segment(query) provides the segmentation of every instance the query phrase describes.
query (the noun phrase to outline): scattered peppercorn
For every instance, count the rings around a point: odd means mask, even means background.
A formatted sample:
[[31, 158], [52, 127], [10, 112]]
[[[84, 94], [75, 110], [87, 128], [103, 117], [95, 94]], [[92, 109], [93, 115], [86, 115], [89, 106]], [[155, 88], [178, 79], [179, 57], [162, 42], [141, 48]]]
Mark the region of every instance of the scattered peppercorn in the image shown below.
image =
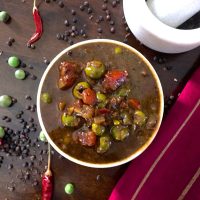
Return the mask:
[[102, 5], [102, 10], [105, 10], [103, 11], [107, 10], [107, 5], [105, 4]]
[[9, 164], [8, 167], [9, 170], [13, 169], [13, 165], [11, 164]]
[[174, 78], [174, 82], [178, 82], [178, 79], [176, 78]]
[[101, 179], [101, 175], [97, 175], [96, 178], [97, 182], [98, 181]]
[[13, 97], [12, 96], [12, 101], [13, 105], [15, 103], [17, 103], [17, 99]]
[[128, 26], [127, 25], [125, 29], [127, 33], [128, 32], [130, 31], [130, 30]]
[[113, 8], [116, 7], [117, 3], [116, 1], [112, 1], [112, 6]]
[[62, 7], [63, 9], [64, 5], [63, 1], [59, 1], [58, 4], [61, 9]]
[[171, 70], [172, 68], [172, 66], [168, 66], [170, 65], [166, 66], [167, 71], [168, 70]]
[[69, 45], [73, 45], [75, 43], [71, 40], [68, 41]]
[[31, 73], [30, 77], [32, 80], [36, 80], [37, 78], [37, 76], [36, 76], [32, 74]]
[[103, 32], [102, 28], [99, 27], [97, 30], [98, 33], [102, 33]]
[[[68, 20], [66, 19], [64, 22], [65, 26], [69, 26], [70, 25]], [[60, 34], [59, 33], [59, 35], [60, 35]]]
[[21, 62], [20, 65], [21, 68], [26, 68], [26, 64], [23, 62]]
[[89, 7], [89, 3], [90, 2], [86, 1], [82, 4], [86, 7]]
[[72, 8], [71, 13], [72, 15], [76, 15], [76, 11], [73, 9]]
[[81, 11], [84, 11], [84, 6], [83, 5], [79, 5], [81, 6], [79, 7]]
[[8, 41], [12, 42], [13, 44], [15, 41], [15, 39], [11, 37], [9, 37]]
[[110, 25], [114, 25], [116, 23], [112, 20], [108, 23], [110, 23]]
[[72, 51], [70, 49], [67, 53], [68, 56], [71, 56], [72, 55]]
[[115, 28], [113, 27], [111, 27], [110, 30], [111, 33], [115, 33]]
[[6, 43], [8, 46], [12, 46], [12, 42], [8, 41]]
[[92, 13], [92, 9], [90, 7], [87, 9], [87, 13], [90, 14]]
[[107, 10], [105, 11], [107, 15], [110, 15], [111, 14], [110, 10]]
[[106, 20], [109, 21], [111, 20], [111, 16], [110, 15], [106, 15]]
[[31, 44], [30, 47], [31, 49], [35, 49], [35, 45], [33, 44]]
[[11, 122], [11, 118], [7, 118], [5, 121], [8, 123]]

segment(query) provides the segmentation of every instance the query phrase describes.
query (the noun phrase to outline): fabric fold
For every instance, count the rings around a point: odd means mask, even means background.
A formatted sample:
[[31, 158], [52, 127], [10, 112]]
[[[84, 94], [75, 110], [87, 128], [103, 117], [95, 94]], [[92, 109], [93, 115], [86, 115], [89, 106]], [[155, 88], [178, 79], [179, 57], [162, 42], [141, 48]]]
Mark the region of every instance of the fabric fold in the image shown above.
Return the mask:
[[[188, 82], [174, 105], [164, 120], [158, 133], [155, 139], [148, 149], [141, 155], [130, 163], [130, 165], [113, 190], [110, 196], [109, 200], [135, 200], [133, 199], [142, 200], [160, 200], [160, 199], [164, 200], [183, 199], [183, 198], [190, 199], [200, 199], [199, 193], [195, 188], [200, 188], [199, 181], [200, 178], [198, 172], [200, 168], [200, 130], [199, 126], [200, 118], [200, 68], [198, 68]], [[191, 185], [193, 178], [197, 173], [197, 176], [193, 184]]]

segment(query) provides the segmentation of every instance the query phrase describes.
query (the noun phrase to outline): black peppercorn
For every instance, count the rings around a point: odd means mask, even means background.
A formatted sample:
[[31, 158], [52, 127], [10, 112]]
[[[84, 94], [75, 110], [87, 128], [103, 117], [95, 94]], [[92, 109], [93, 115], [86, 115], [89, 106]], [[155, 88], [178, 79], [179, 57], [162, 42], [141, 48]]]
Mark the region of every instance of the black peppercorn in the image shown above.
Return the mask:
[[102, 10], [105, 10], [103, 11], [107, 10], [107, 5], [105, 4], [102, 5]]
[[98, 28], [97, 31], [98, 33], [102, 33], [102, 28]]
[[72, 15], [76, 15], [76, 11], [72, 9], [71, 12]]
[[113, 27], [111, 27], [110, 30], [111, 33], [115, 33], [115, 28]]
[[84, 6], [83, 5], [79, 5], [81, 6], [79, 7], [81, 11], [84, 11]]
[[86, 1], [82, 4], [86, 7], [89, 7], [89, 3], [90, 2]]
[[63, 1], [59, 1], [58, 3], [59, 7], [63, 8], [64, 6], [64, 5]]

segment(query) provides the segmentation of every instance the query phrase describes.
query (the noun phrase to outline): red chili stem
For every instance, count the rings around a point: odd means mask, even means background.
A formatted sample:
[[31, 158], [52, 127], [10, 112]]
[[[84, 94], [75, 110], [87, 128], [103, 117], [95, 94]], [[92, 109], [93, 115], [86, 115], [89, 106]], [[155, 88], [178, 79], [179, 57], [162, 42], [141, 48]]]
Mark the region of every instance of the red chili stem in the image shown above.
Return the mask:
[[36, 0], [34, 0], [33, 5], [33, 12], [36, 7], [37, 10], [36, 4]]
[[48, 144], [48, 165], [47, 170], [44, 174], [42, 178], [42, 200], [50, 200], [52, 199], [53, 189], [53, 176], [52, 172], [50, 168], [51, 162], [51, 153], [50, 144]]
[[51, 160], [51, 148], [49, 142], [48, 144], [48, 165], [47, 170], [51, 171], [50, 170]]
[[28, 43], [30, 45], [34, 43], [35, 42], [40, 39], [41, 36], [43, 31], [42, 20], [37, 7], [36, 6], [36, 0], [34, 0], [33, 7], [33, 16], [36, 29], [35, 32], [29, 40]]

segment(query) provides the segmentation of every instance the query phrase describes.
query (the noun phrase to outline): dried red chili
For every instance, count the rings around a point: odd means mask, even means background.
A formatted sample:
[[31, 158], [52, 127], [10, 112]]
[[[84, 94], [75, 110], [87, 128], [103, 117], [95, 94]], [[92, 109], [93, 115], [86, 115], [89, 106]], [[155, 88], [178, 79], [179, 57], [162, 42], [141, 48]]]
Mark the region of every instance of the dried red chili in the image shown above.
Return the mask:
[[47, 170], [44, 174], [42, 178], [42, 200], [50, 200], [52, 199], [53, 189], [53, 175], [51, 170], [50, 169], [50, 159], [51, 157], [50, 144], [47, 145], [49, 145], [48, 152], [49, 150], [48, 157], [48, 166]]
[[42, 20], [37, 7], [36, 6], [36, 0], [34, 0], [33, 10], [33, 14], [35, 26], [36, 28], [35, 32], [32, 36], [27, 43], [29, 45], [33, 44], [34, 43], [38, 40], [39, 40], [41, 36], [43, 31]]

